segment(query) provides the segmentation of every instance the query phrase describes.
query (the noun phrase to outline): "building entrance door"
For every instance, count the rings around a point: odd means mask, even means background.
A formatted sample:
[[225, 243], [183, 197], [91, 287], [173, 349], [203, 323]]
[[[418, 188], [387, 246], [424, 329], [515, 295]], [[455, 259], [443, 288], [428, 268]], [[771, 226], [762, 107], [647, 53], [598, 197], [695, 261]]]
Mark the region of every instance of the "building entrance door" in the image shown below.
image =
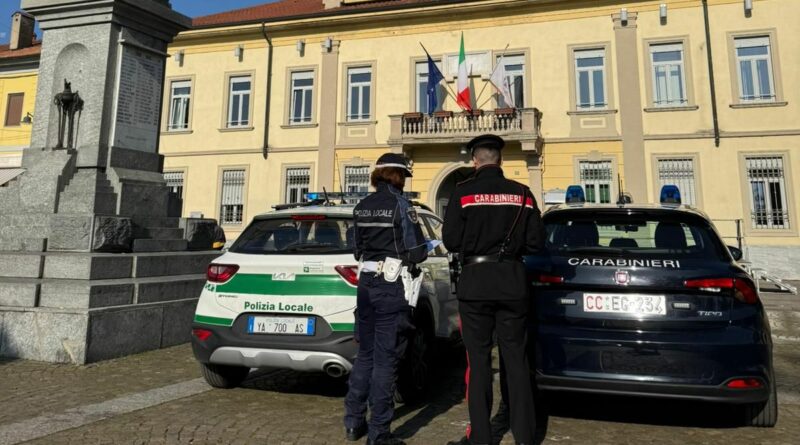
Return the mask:
[[449, 174], [442, 182], [437, 192], [436, 199], [436, 212], [440, 217], [444, 218], [445, 212], [450, 198], [457, 184], [469, 178], [475, 171], [473, 167], [461, 167]]

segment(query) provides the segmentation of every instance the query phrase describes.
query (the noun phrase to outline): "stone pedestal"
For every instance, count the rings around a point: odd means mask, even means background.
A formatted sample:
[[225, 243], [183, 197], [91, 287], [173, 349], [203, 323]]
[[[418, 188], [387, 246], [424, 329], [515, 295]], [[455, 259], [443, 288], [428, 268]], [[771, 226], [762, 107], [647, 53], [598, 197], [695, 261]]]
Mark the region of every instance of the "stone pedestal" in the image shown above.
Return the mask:
[[[189, 27], [190, 20], [172, 10], [167, 0], [22, 0], [22, 7], [37, 18], [44, 33], [31, 148], [25, 151], [22, 164], [27, 171], [0, 192], [0, 356], [59, 362], [86, 363], [180, 343], [189, 340], [192, 313], [204, 281], [205, 265], [219, 253], [208, 251], [212, 243], [203, 241], [190, 221], [180, 221], [180, 201], [164, 184], [158, 140], [167, 45], [178, 32]], [[66, 80], [83, 101], [72, 126], [75, 141], [64, 149], [55, 149], [61, 140], [58, 109], [53, 97], [65, 88]]]

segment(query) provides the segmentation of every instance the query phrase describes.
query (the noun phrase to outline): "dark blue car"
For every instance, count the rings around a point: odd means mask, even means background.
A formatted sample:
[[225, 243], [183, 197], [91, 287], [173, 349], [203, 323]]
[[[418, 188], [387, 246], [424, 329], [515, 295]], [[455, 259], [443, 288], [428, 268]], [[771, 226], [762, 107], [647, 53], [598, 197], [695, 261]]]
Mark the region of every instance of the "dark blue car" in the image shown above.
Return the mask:
[[536, 308], [536, 374], [540, 389], [711, 401], [740, 404], [746, 425], [774, 427], [778, 414], [775, 378], [772, 363], [772, 343], [767, 316], [751, 277], [737, 263], [743, 253], [737, 248], [726, 246], [708, 218], [702, 212], [681, 205], [599, 205], [578, 203], [556, 206], [542, 216], [547, 229], [546, 252], [525, 259], [534, 285]]

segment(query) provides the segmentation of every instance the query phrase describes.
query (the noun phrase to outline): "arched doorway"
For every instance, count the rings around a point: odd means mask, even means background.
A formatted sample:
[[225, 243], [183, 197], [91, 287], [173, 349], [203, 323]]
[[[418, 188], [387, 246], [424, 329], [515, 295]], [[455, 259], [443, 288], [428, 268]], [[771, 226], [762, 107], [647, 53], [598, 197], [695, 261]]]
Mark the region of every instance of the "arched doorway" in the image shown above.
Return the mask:
[[469, 178], [474, 172], [476, 170], [472, 167], [461, 167], [454, 170], [450, 173], [439, 183], [438, 190], [436, 191], [435, 212], [443, 218], [450, 198], [457, 184]]

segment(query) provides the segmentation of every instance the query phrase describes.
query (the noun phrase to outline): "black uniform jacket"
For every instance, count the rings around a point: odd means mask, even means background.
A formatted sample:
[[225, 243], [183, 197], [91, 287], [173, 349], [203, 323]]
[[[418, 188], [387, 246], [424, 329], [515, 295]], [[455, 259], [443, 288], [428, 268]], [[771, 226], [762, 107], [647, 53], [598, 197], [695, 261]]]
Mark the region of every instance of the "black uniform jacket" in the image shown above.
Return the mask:
[[[520, 206], [524, 205], [517, 225], [506, 248], [506, 255], [517, 257], [534, 252], [542, 248], [545, 235], [540, 211], [534, 198], [528, 187], [504, 177], [502, 169], [495, 164], [479, 168], [473, 177], [459, 184], [451, 197], [447, 207], [443, 230], [443, 241], [448, 251], [460, 253], [462, 258], [498, 254], [520, 210]], [[458, 298], [464, 300], [512, 300], [526, 297], [528, 286], [523, 262], [511, 259], [506, 261], [475, 264], [465, 266], [460, 277], [458, 288]]]
[[427, 246], [418, 219], [416, 211], [399, 190], [385, 183], [378, 183], [376, 192], [363, 199], [354, 209], [355, 232], [354, 237], [355, 248], [354, 253], [356, 259], [360, 261], [382, 261], [387, 257], [402, 259], [407, 265], [421, 263], [427, 259]]

